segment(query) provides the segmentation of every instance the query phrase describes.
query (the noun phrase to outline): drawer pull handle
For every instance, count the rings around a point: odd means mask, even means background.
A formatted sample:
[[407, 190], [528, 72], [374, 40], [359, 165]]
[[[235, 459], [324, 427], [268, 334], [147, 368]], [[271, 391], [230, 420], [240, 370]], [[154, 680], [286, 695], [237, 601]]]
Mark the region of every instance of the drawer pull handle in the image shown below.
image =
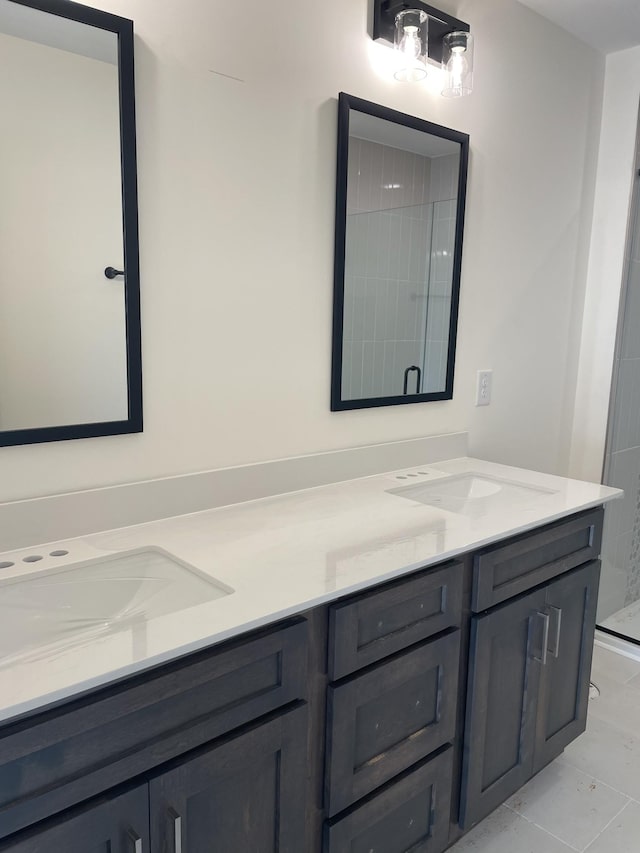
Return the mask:
[[174, 838], [174, 853], [183, 853], [182, 842], [182, 819], [178, 812], [176, 812], [173, 808], [169, 808], [169, 815], [173, 822]]
[[553, 657], [557, 659], [559, 655], [561, 633], [562, 613], [562, 609], [554, 606], [549, 606], [552, 616], [553, 614], [555, 619], [554, 638], [554, 643], [553, 650], [550, 650]]
[[133, 829], [129, 829], [128, 834], [129, 839], [133, 846], [134, 853], [143, 853], [143, 840]]
[[541, 657], [534, 656], [533, 660], [540, 663], [545, 666], [547, 662], [548, 646], [550, 623], [550, 617], [548, 613], [538, 611], [536, 614], [538, 617], [542, 618], [543, 622], [542, 654]]

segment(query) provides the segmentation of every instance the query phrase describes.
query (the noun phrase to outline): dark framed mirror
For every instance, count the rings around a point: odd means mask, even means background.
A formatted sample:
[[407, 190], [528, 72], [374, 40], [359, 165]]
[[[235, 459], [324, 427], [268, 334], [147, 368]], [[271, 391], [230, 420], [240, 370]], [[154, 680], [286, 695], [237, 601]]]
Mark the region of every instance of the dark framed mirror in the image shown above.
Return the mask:
[[339, 102], [331, 411], [452, 399], [469, 145], [469, 135], [342, 93]]
[[130, 433], [142, 431], [142, 406], [133, 24], [129, 20], [65, 0], [0, 0], [0, 325], [0, 446]]

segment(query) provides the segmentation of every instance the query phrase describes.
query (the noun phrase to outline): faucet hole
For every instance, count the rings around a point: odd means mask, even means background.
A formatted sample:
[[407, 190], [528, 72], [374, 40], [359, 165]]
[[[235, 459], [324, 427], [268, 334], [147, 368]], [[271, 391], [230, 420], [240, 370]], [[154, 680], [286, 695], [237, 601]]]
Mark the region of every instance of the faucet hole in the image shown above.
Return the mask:
[[0, 569], [4, 569], [9, 568], [15, 565], [13, 562], [7, 561], [2, 561], [4, 562], [0, 562]]
[[39, 561], [43, 559], [41, 555], [30, 555], [28, 556], [23, 558], [23, 562], [28, 563], [34, 563]]
[[49, 556], [56, 557], [65, 556], [69, 554], [68, 550], [64, 550], [60, 549], [62, 550], [55, 550], [51, 552], [50, 552]]

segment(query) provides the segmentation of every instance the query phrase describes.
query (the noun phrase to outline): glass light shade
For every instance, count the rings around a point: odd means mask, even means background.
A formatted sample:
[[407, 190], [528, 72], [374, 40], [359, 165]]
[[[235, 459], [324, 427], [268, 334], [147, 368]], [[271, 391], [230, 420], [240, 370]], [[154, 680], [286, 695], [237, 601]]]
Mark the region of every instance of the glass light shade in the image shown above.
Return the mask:
[[394, 73], [395, 79], [405, 82], [415, 82], [425, 79], [427, 72], [426, 64], [427, 54], [428, 16], [424, 11], [407, 9], [398, 13], [395, 20], [395, 38], [394, 42], [397, 58], [397, 67]]
[[474, 48], [472, 34], [462, 31], [454, 31], [444, 36], [443, 43], [443, 54], [442, 67], [445, 74], [444, 87], [442, 91], [443, 96], [453, 98], [467, 95], [472, 92], [473, 84], [473, 56]]

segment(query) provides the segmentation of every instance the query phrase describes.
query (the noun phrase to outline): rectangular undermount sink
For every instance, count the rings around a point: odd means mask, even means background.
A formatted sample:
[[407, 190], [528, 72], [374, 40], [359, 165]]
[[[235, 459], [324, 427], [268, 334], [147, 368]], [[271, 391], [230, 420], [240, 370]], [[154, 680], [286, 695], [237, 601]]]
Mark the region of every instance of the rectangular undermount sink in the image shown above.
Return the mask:
[[0, 667], [15, 662], [42, 658], [83, 644], [93, 639], [142, 627], [156, 617], [176, 612], [230, 595], [234, 590], [158, 548], [144, 548], [94, 559], [57, 569], [48, 569], [24, 576], [12, 577], [0, 583]]
[[462, 514], [473, 515], [483, 515], [489, 512], [538, 499], [558, 493], [555, 490], [473, 472], [468, 472], [388, 490], [388, 493], [431, 506]]

